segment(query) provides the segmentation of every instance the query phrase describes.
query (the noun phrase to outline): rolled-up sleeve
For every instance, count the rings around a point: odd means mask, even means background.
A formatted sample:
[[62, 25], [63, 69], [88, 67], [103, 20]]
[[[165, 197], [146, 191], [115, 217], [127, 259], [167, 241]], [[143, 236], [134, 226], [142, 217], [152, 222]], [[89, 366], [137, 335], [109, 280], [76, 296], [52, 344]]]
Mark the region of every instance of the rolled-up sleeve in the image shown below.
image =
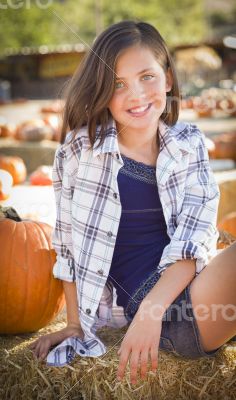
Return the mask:
[[219, 236], [219, 232], [217, 228], [217, 215], [220, 196], [220, 190], [210, 166], [208, 152], [206, 146], [204, 134], [198, 130], [199, 140], [196, 148], [194, 154], [191, 154], [187, 176], [183, 204], [180, 214], [177, 216], [176, 223], [177, 227], [169, 243], [164, 250], [158, 268], [161, 274], [170, 265], [179, 260], [186, 259], [196, 259], [196, 276], [206, 266], [210, 259], [217, 254], [217, 241]]
[[61, 147], [56, 151], [53, 165], [52, 176], [53, 185], [56, 204], [56, 221], [52, 236], [52, 245], [56, 252], [57, 257], [53, 269], [53, 276], [59, 279], [71, 282], [75, 281], [75, 271], [72, 244], [72, 234], [71, 207], [73, 192], [72, 177], [69, 171], [67, 171], [65, 167], [66, 161], [66, 155]]

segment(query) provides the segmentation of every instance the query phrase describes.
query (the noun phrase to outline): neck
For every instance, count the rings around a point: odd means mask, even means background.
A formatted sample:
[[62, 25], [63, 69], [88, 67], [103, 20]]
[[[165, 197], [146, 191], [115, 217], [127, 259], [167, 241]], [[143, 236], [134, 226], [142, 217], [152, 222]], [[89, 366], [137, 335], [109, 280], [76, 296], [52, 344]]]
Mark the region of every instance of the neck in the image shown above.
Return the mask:
[[146, 130], [145, 132], [141, 132], [138, 130], [133, 131], [128, 128], [122, 128], [117, 125], [118, 139], [119, 143], [126, 148], [132, 150], [132, 151], [147, 150], [155, 151], [158, 148], [159, 144], [159, 129], [157, 128], [154, 130]]

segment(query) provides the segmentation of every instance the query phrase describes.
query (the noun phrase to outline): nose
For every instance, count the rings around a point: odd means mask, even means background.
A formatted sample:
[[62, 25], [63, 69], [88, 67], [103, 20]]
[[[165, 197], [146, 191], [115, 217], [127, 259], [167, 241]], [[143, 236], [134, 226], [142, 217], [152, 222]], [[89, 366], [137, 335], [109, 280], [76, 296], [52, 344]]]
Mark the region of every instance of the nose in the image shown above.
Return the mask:
[[146, 98], [146, 94], [145, 90], [143, 86], [139, 81], [138, 83], [134, 83], [133, 85], [129, 87], [129, 101], [134, 102], [138, 102]]

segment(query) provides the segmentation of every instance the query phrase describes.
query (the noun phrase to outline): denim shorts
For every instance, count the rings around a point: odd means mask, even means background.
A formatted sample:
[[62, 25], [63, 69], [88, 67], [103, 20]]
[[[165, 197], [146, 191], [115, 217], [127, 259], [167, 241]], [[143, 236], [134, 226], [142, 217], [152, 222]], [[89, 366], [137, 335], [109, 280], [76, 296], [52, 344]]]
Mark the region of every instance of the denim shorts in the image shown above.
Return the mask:
[[[222, 348], [222, 346], [210, 352], [206, 352], [203, 348], [200, 338], [200, 334], [194, 314], [190, 294], [190, 283], [179, 295], [166, 311], [162, 319], [162, 327], [159, 348], [173, 353], [178, 356], [182, 356], [187, 358], [194, 359], [205, 357], [214, 357], [218, 351]], [[141, 285], [135, 292], [124, 311], [126, 317], [129, 322], [131, 322], [142, 300], [159, 279], [160, 275], [156, 272], [145, 281]]]

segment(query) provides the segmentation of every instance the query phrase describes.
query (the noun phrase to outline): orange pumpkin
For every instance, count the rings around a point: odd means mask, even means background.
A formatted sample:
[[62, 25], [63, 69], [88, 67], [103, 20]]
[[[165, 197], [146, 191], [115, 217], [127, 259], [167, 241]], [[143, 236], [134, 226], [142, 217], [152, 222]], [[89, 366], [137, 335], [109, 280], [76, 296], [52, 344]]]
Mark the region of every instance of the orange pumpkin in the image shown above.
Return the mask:
[[56, 254], [51, 244], [51, 239], [52, 227], [45, 223], [28, 220], [22, 220], [13, 208], [9, 207], [0, 207], [0, 240], [1, 244], [0, 261], [0, 334], [14, 334], [34, 332], [44, 327], [51, 322], [62, 309], [65, 303], [62, 281], [54, 278], [52, 274], [52, 269], [56, 259]]
[[58, 99], [53, 101], [48, 105], [46, 107], [46, 105], [41, 108], [41, 112], [44, 113], [54, 113], [58, 114], [62, 112], [65, 104], [64, 100], [63, 100]]
[[0, 169], [0, 201], [5, 200], [8, 198], [9, 198], [11, 191], [13, 183], [13, 179], [10, 173], [2, 169]]
[[56, 114], [47, 114], [43, 119], [44, 122], [51, 127], [53, 131], [53, 135], [52, 140], [56, 141], [60, 141], [60, 135], [62, 122], [58, 115]]
[[51, 140], [53, 137], [53, 129], [41, 119], [32, 119], [19, 124], [16, 130], [15, 135], [15, 139], [23, 141], [34, 141]]
[[4, 124], [0, 124], [0, 137], [4, 138], [7, 137], [13, 138], [15, 134], [15, 128], [12, 124], [2, 123]]
[[201, 118], [207, 118], [212, 117], [212, 110], [213, 109], [209, 108], [201, 107], [203, 108], [199, 108], [197, 112], [198, 117]]
[[219, 103], [219, 109], [221, 109], [221, 110], [226, 112], [229, 113], [235, 109], [235, 105], [232, 99], [226, 98], [224, 99], [222, 99]]
[[22, 158], [15, 156], [9, 156], [1, 155], [0, 158], [0, 168], [7, 171], [12, 175], [13, 181], [13, 185], [21, 183], [25, 181], [27, 173], [26, 167], [24, 162]]
[[193, 98], [189, 97], [186, 99], [187, 104], [187, 108], [189, 109], [193, 109]]
[[214, 144], [215, 142], [214, 158], [219, 159], [231, 159], [236, 161], [236, 132], [227, 132], [229, 133], [225, 133], [213, 138]]
[[30, 180], [30, 185], [44, 185], [42, 186], [48, 185], [52, 185], [52, 167], [47, 165], [43, 165], [39, 167], [30, 175], [29, 181]]
[[235, 237], [236, 237], [236, 211], [232, 211], [234, 212], [229, 213], [222, 219], [218, 225], [219, 229], [221, 229], [229, 233]]
[[205, 99], [201, 97], [196, 96], [193, 100], [193, 108], [194, 110], [197, 114], [199, 118], [211, 117], [212, 115], [213, 110], [211, 101], [209, 99]]

